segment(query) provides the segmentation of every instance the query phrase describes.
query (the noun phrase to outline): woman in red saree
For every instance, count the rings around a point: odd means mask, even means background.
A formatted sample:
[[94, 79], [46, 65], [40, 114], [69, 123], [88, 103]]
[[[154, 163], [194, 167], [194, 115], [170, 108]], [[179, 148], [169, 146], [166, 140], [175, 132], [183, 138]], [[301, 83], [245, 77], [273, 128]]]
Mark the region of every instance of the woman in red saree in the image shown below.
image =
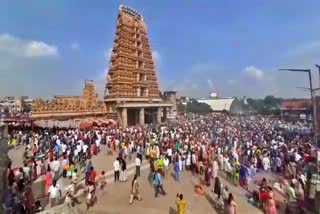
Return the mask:
[[53, 180], [52, 177], [51, 169], [49, 165], [48, 166], [47, 171], [45, 175], [44, 174], [45, 186], [45, 195], [49, 194], [48, 193], [49, 188], [51, 185]]
[[266, 211], [266, 214], [277, 214], [276, 204], [274, 198], [274, 194], [272, 189], [269, 185], [267, 188], [268, 193], [267, 191]]

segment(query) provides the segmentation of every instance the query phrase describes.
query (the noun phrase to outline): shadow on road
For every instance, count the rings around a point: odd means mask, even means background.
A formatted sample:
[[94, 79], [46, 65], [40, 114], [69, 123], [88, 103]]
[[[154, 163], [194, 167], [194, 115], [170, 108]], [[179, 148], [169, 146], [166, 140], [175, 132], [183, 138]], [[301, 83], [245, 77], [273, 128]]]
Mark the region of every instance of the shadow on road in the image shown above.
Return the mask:
[[206, 199], [214, 209], [215, 209], [216, 213], [223, 213], [224, 211], [222, 206], [221, 208], [221, 204], [220, 206], [217, 199], [214, 199], [206, 192], [204, 195]]
[[177, 214], [176, 210], [174, 208], [170, 207], [169, 210], [169, 214]]

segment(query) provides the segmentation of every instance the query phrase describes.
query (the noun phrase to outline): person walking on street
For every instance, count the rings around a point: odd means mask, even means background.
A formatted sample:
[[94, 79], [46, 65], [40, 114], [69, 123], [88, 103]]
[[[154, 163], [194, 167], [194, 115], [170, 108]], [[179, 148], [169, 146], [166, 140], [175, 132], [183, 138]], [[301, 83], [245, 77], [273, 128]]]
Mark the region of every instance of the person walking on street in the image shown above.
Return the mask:
[[223, 212], [226, 214], [236, 214], [236, 202], [234, 200], [232, 193], [229, 193], [229, 196], [227, 202], [227, 206], [225, 208], [227, 209]]
[[164, 177], [167, 178], [168, 178], [169, 172], [169, 164], [170, 162], [168, 156], [165, 156], [164, 163]]
[[130, 200], [129, 203], [132, 204], [133, 202], [134, 197], [138, 198], [139, 202], [140, 201], [142, 200], [139, 193], [139, 188], [138, 177], [135, 173], [132, 183], [131, 188]]
[[186, 206], [186, 202], [183, 198], [183, 194], [177, 194], [177, 202], [176, 200], [177, 208], [177, 214], [185, 214], [186, 212], [185, 213]]
[[95, 187], [94, 182], [93, 184], [90, 180], [88, 183], [88, 187], [87, 202], [87, 210], [91, 207], [92, 207], [96, 199], [95, 192]]
[[177, 159], [174, 164], [174, 167], [175, 179], [178, 183], [179, 180], [179, 174], [180, 172], [179, 163]]
[[119, 180], [120, 167], [119, 158], [118, 158], [114, 161], [113, 165], [114, 169], [114, 181], [117, 182], [115, 181]]
[[121, 165], [120, 180], [121, 182], [125, 182], [127, 180], [126, 175], [126, 162], [124, 158], [121, 160]]
[[92, 165], [92, 164], [91, 160], [90, 160], [87, 165], [85, 171], [85, 184], [87, 187], [89, 179], [91, 171]]
[[106, 178], [105, 171], [102, 171], [98, 178], [98, 183], [101, 191], [102, 190], [103, 190], [104, 187], [107, 183]]
[[156, 196], [157, 198], [160, 191], [162, 195], [166, 195], [166, 193], [163, 188], [162, 179], [160, 172], [160, 170], [158, 170], [155, 175], [155, 198]]
[[50, 165], [48, 165], [46, 174], [44, 175], [45, 185], [45, 189], [47, 195], [49, 193], [49, 189], [53, 182], [53, 179], [51, 171]]
[[135, 161], [136, 169], [136, 174], [139, 178], [140, 176], [140, 171], [141, 163], [141, 159], [137, 157], [136, 157]]
[[216, 198], [220, 200], [221, 192], [221, 186], [222, 186], [220, 181], [218, 177], [217, 178], [216, 176], [213, 190], [214, 194], [218, 197]]
[[49, 196], [50, 200], [51, 207], [53, 207], [59, 204], [59, 200], [60, 200], [62, 194], [59, 185], [58, 186], [55, 180], [54, 180], [48, 191]]
[[60, 163], [57, 156], [56, 158], [55, 156], [55, 159], [52, 163], [52, 169], [54, 174], [53, 178], [54, 180], [58, 180], [59, 178], [60, 167]]

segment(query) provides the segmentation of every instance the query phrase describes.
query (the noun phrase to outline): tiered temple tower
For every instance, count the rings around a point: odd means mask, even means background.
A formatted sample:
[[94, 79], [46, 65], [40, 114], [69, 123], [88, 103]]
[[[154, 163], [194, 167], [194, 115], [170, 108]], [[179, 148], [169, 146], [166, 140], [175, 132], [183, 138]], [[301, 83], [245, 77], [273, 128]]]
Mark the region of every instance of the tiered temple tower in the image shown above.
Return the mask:
[[83, 88], [82, 98], [91, 102], [96, 103], [97, 101], [97, 94], [95, 89], [94, 82], [91, 80], [87, 80], [85, 83], [84, 90]]
[[160, 96], [160, 92], [155, 70], [155, 65], [152, 57], [152, 53], [147, 35], [147, 27], [141, 14], [135, 10], [122, 5], [120, 5], [119, 12], [116, 23], [116, 33], [110, 60], [109, 69], [106, 80], [105, 95], [105, 102], [109, 112], [113, 112], [118, 114], [118, 119], [124, 128], [128, 123], [133, 124], [139, 122], [142, 126], [145, 122], [145, 114], [150, 122], [154, 121], [153, 115], [156, 115], [157, 123], [161, 121], [162, 107], [170, 107], [170, 104], [164, 103]]
[[134, 10], [121, 5], [119, 9], [119, 13], [116, 24], [116, 33], [113, 47], [111, 55], [109, 71], [107, 77], [107, 82], [105, 92], [106, 98], [118, 98], [122, 97], [129, 98], [154, 98], [159, 99], [159, 88], [156, 75], [154, 62], [153, 61], [148, 38], [147, 35], [147, 28], [144, 22], [141, 14]]

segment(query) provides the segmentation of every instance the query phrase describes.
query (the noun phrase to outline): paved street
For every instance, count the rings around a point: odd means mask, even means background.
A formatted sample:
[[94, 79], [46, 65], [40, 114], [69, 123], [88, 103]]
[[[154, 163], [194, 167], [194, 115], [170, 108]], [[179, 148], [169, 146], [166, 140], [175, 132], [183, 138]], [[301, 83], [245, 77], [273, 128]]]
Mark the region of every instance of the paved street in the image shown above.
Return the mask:
[[[198, 196], [194, 194], [193, 188], [194, 184], [199, 183], [198, 178], [194, 177], [188, 172], [183, 172], [181, 176], [181, 181], [178, 183], [174, 181], [173, 176], [171, 176], [167, 179], [164, 179], [164, 189], [168, 194], [165, 196], [160, 195], [155, 199], [153, 189], [150, 185], [147, 178], [149, 170], [145, 170], [142, 174], [142, 177], [139, 179], [142, 201], [135, 201], [131, 206], [129, 203], [129, 196], [131, 185], [131, 179], [125, 183], [117, 183], [110, 185], [104, 193], [98, 193], [98, 201], [93, 208], [90, 208], [88, 213], [108, 213], [112, 214], [121, 213], [148, 213], [152, 214], [175, 213], [176, 208], [175, 201], [177, 193], [183, 193], [186, 201], [187, 201], [187, 213], [189, 214], [216, 213], [220, 211], [214, 208], [214, 203], [215, 199], [210, 189], [208, 189], [205, 196]], [[244, 197], [243, 192], [239, 191], [235, 188], [231, 188], [236, 200], [238, 207], [238, 213], [245, 213], [250, 211], [250, 214], [263, 213], [249, 204]], [[85, 211], [85, 205], [79, 205], [79, 211]]]
[[[168, 178], [164, 180], [164, 189], [169, 193], [165, 196], [154, 197], [154, 191], [147, 179], [149, 171], [149, 163], [144, 161], [141, 168], [142, 174], [139, 180], [141, 195], [143, 197], [143, 201], [135, 201], [131, 206], [129, 203], [129, 196], [132, 178], [135, 173], [135, 166], [133, 159], [127, 163], [127, 169], [128, 181], [124, 183], [114, 183], [112, 165], [116, 155], [110, 156], [106, 156], [106, 151], [104, 146], [102, 146], [100, 154], [92, 158], [93, 165], [98, 173], [102, 170], [106, 171], [108, 185], [106, 189], [101, 192], [97, 192], [98, 200], [94, 207], [87, 212], [86, 211], [85, 203], [82, 203], [77, 209], [79, 213], [111, 213], [109, 214], [125, 213], [129, 212], [133, 214], [147, 211], [148, 214], [173, 213], [176, 208], [175, 201], [175, 197], [177, 193], [183, 193], [187, 202], [187, 214], [198, 213], [219, 213], [217, 209], [214, 206], [215, 199], [210, 189], [208, 189], [205, 196], [198, 196], [194, 194], [193, 187], [195, 184], [200, 182], [198, 178], [193, 176], [188, 172], [183, 172], [179, 183], [175, 182], [172, 175]], [[234, 195], [238, 206], [238, 213], [245, 213], [250, 211], [250, 214], [261, 213], [258, 209], [250, 205], [245, 198], [245, 190], [231, 185], [228, 185], [231, 191]], [[9, 155], [13, 160], [13, 166], [16, 167], [22, 164], [22, 158], [23, 148], [9, 151]], [[70, 183], [69, 179], [62, 178], [58, 181], [64, 187]], [[34, 185], [34, 190], [39, 192], [39, 185]], [[76, 195], [81, 195], [84, 189], [80, 189]], [[85, 201], [84, 196], [80, 197], [80, 201]], [[224, 184], [229, 183], [222, 178], [221, 179]]]

